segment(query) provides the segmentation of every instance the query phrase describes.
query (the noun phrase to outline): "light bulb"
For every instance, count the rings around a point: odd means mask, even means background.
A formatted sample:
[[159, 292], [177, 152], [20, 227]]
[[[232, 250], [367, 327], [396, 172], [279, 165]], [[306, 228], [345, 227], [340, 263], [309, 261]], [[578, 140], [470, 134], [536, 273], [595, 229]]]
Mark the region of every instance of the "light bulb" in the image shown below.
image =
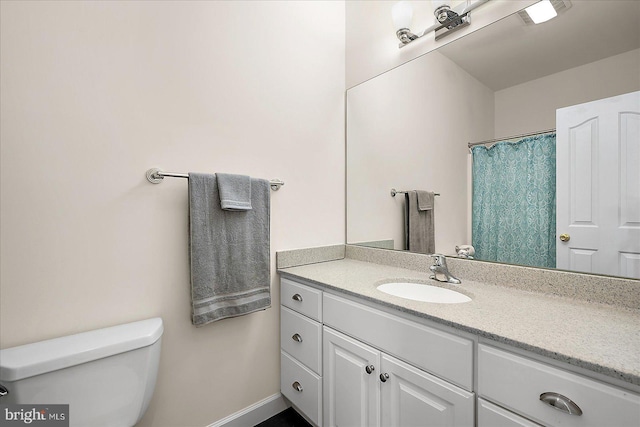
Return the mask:
[[413, 11], [411, 6], [408, 1], [400, 1], [392, 7], [392, 16], [394, 24], [396, 30], [405, 29], [409, 29], [411, 24]]

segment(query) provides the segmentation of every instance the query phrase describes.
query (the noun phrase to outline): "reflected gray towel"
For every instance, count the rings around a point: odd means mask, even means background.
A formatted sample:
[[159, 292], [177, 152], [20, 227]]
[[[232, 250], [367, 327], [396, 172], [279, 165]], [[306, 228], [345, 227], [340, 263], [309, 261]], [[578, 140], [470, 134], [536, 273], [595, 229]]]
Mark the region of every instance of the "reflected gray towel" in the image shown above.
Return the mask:
[[239, 211], [252, 210], [251, 199], [251, 178], [246, 175], [225, 174], [219, 173], [216, 174], [218, 185], [218, 189], [220, 196], [220, 203], [223, 210]]
[[[408, 191], [405, 195], [405, 249], [412, 252], [432, 254], [435, 253], [434, 212], [433, 208], [422, 210], [420, 209], [418, 201], [418, 191]], [[433, 207], [433, 193], [431, 193], [431, 206]]]
[[227, 211], [221, 209], [216, 175], [189, 173], [190, 256], [192, 303], [192, 321], [194, 325], [199, 326], [221, 319], [243, 315], [270, 307], [270, 204], [269, 181], [260, 179], [251, 179], [252, 210], [239, 212]]

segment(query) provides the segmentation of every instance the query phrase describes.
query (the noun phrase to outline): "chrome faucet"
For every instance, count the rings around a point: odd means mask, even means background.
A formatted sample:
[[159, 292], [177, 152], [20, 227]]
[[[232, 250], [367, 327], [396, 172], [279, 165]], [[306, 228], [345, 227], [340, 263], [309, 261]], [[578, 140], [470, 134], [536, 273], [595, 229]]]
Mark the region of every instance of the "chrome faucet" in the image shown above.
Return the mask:
[[432, 254], [431, 257], [434, 258], [434, 264], [429, 267], [430, 271], [434, 274], [429, 278], [444, 282], [455, 284], [459, 284], [462, 282], [452, 275], [448, 270], [445, 256], [441, 254]]

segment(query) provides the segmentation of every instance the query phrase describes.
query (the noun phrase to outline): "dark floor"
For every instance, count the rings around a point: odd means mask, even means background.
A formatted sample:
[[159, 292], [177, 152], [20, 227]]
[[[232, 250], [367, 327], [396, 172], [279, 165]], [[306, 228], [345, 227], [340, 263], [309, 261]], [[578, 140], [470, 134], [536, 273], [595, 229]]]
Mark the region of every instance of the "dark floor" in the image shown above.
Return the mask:
[[307, 421], [292, 408], [289, 408], [253, 427], [313, 427]]

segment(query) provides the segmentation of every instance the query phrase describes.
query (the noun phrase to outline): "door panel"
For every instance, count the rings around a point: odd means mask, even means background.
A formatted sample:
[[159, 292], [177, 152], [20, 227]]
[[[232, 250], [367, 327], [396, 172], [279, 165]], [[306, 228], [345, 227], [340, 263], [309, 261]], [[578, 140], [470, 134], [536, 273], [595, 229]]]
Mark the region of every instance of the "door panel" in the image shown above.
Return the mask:
[[570, 236], [568, 241], [560, 241], [557, 245], [557, 267], [563, 269], [636, 278], [640, 277], [640, 167], [640, 91], [556, 110], [557, 126], [556, 150], [557, 172], [557, 237], [565, 233]]
[[382, 354], [381, 372], [388, 375], [388, 379], [382, 383], [381, 390], [382, 401], [381, 405], [382, 419], [382, 425], [386, 427], [409, 427], [420, 426], [455, 427], [473, 426], [475, 414], [474, 409], [474, 394], [464, 390], [390, 356]]
[[[324, 425], [334, 427], [372, 427], [379, 426], [379, 408], [380, 392], [379, 385], [376, 379], [379, 374], [380, 354], [377, 350], [325, 326], [323, 330], [324, 356], [323, 361]], [[369, 374], [367, 370], [371, 365], [374, 370]]]

